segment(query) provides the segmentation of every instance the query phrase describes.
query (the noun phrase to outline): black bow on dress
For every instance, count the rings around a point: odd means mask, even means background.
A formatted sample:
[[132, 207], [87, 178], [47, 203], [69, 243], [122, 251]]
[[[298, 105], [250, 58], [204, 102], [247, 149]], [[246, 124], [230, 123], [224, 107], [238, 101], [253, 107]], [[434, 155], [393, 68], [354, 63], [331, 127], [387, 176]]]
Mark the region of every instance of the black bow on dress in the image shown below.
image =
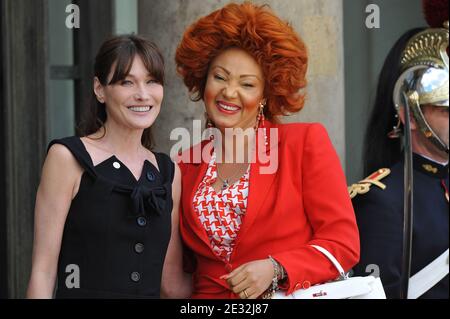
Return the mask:
[[130, 195], [131, 204], [130, 217], [135, 217], [139, 215], [149, 214], [151, 212], [161, 215], [164, 211], [166, 207], [168, 198], [167, 198], [170, 193], [170, 187], [169, 183], [165, 183], [161, 186], [151, 187], [152, 188], [141, 185], [138, 185], [134, 187], [124, 186], [116, 186], [115, 189], [120, 192], [129, 193]]

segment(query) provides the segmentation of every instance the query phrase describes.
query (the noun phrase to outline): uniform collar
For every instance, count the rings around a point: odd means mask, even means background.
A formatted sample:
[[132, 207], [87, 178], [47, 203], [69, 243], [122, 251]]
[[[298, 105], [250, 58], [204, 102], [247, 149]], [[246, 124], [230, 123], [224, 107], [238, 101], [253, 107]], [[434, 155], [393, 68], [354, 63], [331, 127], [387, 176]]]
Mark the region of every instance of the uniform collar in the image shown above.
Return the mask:
[[448, 177], [448, 173], [449, 167], [447, 163], [447, 165], [443, 165], [429, 159], [418, 154], [414, 153], [413, 154], [414, 169], [423, 173], [429, 176], [440, 179]]

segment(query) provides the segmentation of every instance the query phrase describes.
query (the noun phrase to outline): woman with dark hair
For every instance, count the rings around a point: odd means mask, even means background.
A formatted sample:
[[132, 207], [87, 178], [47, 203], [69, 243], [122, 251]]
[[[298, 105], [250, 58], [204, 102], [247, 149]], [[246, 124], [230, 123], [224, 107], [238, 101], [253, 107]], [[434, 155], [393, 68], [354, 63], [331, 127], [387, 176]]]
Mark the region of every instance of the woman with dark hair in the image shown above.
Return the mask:
[[103, 43], [95, 59], [93, 93], [93, 103], [85, 120], [81, 137], [74, 136], [52, 141], [49, 146], [36, 199], [35, 216], [35, 234], [32, 271], [27, 296], [31, 298], [51, 298], [57, 278], [56, 298], [159, 298], [163, 264], [168, 246], [180, 245], [176, 227], [171, 228], [172, 219], [177, 224], [178, 206], [180, 191], [180, 175], [178, 167], [165, 154], [152, 152], [150, 128], [158, 116], [163, 98], [164, 64], [162, 55], [153, 43], [137, 35], [123, 35], [110, 38]]
[[[336, 278], [339, 272], [313, 245], [325, 247], [348, 271], [359, 259], [359, 237], [353, 210], [346, 188], [345, 178], [337, 155], [323, 126], [309, 123], [281, 124], [276, 116], [300, 111], [304, 103], [304, 95], [299, 91], [306, 86], [307, 52], [305, 45], [290, 25], [280, 19], [266, 6], [258, 6], [247, 2], [243, 4], [230, 4], [200, 19], [188, 28], [176, 52], [176, 62], [180, 73], [194, 100], [204, 102], [211, 137], [180, 155], [180, 167], [183, 177], [180, 210], [180, 231], [185, 244], [185, 270], [194, 273], [192, 298], [270, 298], [276, 290], [281, 289], [288, 294], [296, 290]], [[163, 281], [162, 289], [170, 295], [176, 295], [177, 282]], [[168, 267], [177, 267], [177, 261], [167, 260]], [[204, 155], [201, 162], [194, 160], [198, 154]]]

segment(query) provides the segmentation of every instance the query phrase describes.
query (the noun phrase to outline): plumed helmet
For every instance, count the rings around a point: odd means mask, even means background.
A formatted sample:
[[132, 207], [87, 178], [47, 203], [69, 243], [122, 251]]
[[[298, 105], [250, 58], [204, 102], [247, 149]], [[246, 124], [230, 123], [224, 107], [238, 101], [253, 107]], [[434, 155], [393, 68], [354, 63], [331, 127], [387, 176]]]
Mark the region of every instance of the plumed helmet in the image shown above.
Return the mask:
[[427, 105], [449, 108], [449, 60], [448, 51], [449, 39], [448, 4], [449, 0], [423, 0], [424, 13], [427, 21], [433, 27], [426, 29], [412, 37], [408, 42], [401, 56], [401, 68], [402, 72], [396, 83], [393, 94], [394, 104], [397, 110], [406, 102], [410, 107], [413, 115], [421, 131], [439, 148], [448, 152], [448, 146], [436, 135], [428, 124], [421, 110], [421, 106]]

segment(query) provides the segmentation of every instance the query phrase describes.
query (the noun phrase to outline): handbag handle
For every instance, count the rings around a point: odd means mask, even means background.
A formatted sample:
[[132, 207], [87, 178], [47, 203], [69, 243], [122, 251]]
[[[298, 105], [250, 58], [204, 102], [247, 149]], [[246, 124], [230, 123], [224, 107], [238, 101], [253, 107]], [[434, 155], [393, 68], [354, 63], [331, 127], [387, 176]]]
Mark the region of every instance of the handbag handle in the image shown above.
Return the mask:
[[310, 245], [314, 248], [326, 256], [332, 263], [339, 272], [341, 279], [345, 280], [348, 279], [348, 274], [346, 274], [343, 268], [339, 262], [336, 259], [329, 251], [322, 247], [317, 245]]

